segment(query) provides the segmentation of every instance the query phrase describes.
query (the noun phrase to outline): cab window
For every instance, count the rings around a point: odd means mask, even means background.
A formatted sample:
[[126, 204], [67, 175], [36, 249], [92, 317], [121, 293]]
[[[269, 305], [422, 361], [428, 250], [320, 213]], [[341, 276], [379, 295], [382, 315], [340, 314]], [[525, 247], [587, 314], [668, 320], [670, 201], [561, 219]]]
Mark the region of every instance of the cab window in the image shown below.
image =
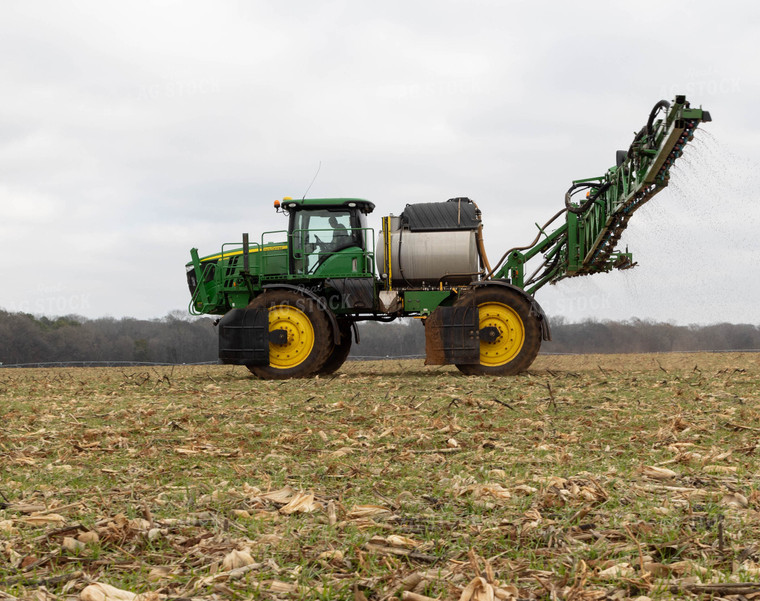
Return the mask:
[[309, 273], [317, 266], [321, 259], [344, 248], [360, 244], [362, 233], [353, 229], [351, 212], [347, 210], [333, 210], [322, 209], [309, 211], [298, 211], [294, 216], [292, 235], [293, 253], [296, 273]]

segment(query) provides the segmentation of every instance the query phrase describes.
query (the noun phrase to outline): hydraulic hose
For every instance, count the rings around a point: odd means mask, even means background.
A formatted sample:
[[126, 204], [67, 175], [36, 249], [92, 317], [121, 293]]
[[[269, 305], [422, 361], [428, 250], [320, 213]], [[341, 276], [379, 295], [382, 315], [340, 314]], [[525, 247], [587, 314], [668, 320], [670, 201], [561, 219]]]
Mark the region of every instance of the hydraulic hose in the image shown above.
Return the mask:
[[533, 247], [537, 243], [547, 227], [553, 223], [556, 219], [567, 211], [567, 209], [561, 209], [542, 226], [539, 230], [539, 232], [534, 240], [529, 244], [525, 246], [511, 248], [504, 254], [493, 268], [486, 275], [485, 279], [490, 279], [494, 273], [498, 270], [503, 263], [510, 254], [515, 251], [527, 250]]
[[[537, 279], [541, 279], [558, 266], [561, 254], [560, 252], [555, 252], [551, 260], [551, 263], [545, 260], [524, 283], [524, 288], [535, 282]], [[543, 273], [538, 278], [536, 277], [543, 268]]]
[[[601, 184], [594, 182], [573, 183], [566, 193], [565, 200], [566, 209], [572, 213], [577, 214], [585, 212], [597, 199], [601, 195], [609, 188], [611, 184], [608, 181]], [[598, 188], [594, 194], [589, 195], [588, 199], [581, 205], [577, 207], [573, 206], [571, 201], [573, 194], [582, 189], [589, 189], [592, 188]]]
[[653, 133], [652, 130], [654, 120], [658, 112], [662, 109], [667, 109], [671, 107], [670, 102], [665, 100], [661, 100], [655, 104], [650, 113], [647, 123], [646, 127], [646, 131], [647, 135], [651, 135]]
[[476, 241], [478, 253], [480, 257], [482, 267], [485, 271], [487, 273], [491, 272], [491, 267], [489, 262], [487, 256], [484, 244], [483, 231], [483, 227], [481, 219], [481, 213], [477, 205], [473, 202], [475, 208], [479, 223], [476, 233]]
[[638, 169], [639, 165], [640, 157], [635, 151], [645, 137], [648, 143], [655, 132], [653, 132], [654, 121], [660, 110], [667, 109], [672, 105], [666, 100], [661, 100], [655, 104], [650, 112], [647, 122], [643, 128], [637, 132], [629, 148], [626, 159], [630, 159], [634, 170]]

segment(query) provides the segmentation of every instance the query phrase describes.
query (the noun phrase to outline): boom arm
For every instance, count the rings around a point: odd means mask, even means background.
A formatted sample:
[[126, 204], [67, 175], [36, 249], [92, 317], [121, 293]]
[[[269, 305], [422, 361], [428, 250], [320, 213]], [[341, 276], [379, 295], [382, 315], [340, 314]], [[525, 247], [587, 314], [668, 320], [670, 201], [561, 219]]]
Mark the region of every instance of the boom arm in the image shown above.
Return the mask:
[[[691, 141], [698, 123], [711, 121], [709, 113], [699, 108], [691, 108], [684, 96], [676, 96], [674, 102], [660, 101], [653, 107], [646, 124], [636, 135], [628, 151], [618, 151], [617, 165], [609, 169], [603, 176], [574, 181], [565, 196], [565, 207], [543, 226], [535, 240], [529, 245], [508, 251], [488, 278], [505, 279], [533, 294], [544, 285], [564, 278], [633, 267], [632, 256], [627, 252], [616, 252], [615, 248], [632, 214], [640, 207], [668, 185], [669, 170], [682, 153], [685, 145]], [[545, 260], [531, 276], [524, 273], [526, 262], [540, 254]], [[550, 233], [545, 230], [563, 214], [566, 221]], [[575, 193], [587, 191], [586, 199], [580, 204], [573, 200]]]

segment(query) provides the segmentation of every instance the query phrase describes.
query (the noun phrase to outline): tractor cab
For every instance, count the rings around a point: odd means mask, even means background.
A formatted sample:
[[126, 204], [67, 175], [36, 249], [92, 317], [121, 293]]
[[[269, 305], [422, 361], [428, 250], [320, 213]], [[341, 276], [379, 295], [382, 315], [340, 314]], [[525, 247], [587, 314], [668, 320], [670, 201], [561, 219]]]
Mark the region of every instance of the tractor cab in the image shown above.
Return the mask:
[[294, 275], [310, 277], [351, 277], [371, 275], [373, 270], [372, 250], [374, 246], [373, 230], [367, 227], [367, 216], [374, 208], [374, 203], [359, 199], [308, 199], [296, 200], [285, 198], [279, 207], [289, 214], [288, 236], [289, 258], [289, 272]]

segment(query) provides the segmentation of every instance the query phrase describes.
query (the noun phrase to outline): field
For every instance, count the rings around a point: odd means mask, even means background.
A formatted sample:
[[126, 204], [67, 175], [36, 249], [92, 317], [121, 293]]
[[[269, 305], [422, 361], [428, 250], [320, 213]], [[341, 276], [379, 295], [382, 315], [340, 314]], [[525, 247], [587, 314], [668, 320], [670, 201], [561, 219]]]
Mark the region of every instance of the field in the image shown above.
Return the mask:
[[243, 367], [205, 367], [0, 370], [0, 509], [0, 599], [104, 599], [188, 599], [442, 599], [487, 600], [495, 599], [760, 598], [759, 354], [674, 354], [670, 355], [541, 356], [529, 373], [513, 378], [464, 378], [451, 368], [425, 368], [420, 361], [353, 362], [332, 378], [278, 382], [255, 381]]

